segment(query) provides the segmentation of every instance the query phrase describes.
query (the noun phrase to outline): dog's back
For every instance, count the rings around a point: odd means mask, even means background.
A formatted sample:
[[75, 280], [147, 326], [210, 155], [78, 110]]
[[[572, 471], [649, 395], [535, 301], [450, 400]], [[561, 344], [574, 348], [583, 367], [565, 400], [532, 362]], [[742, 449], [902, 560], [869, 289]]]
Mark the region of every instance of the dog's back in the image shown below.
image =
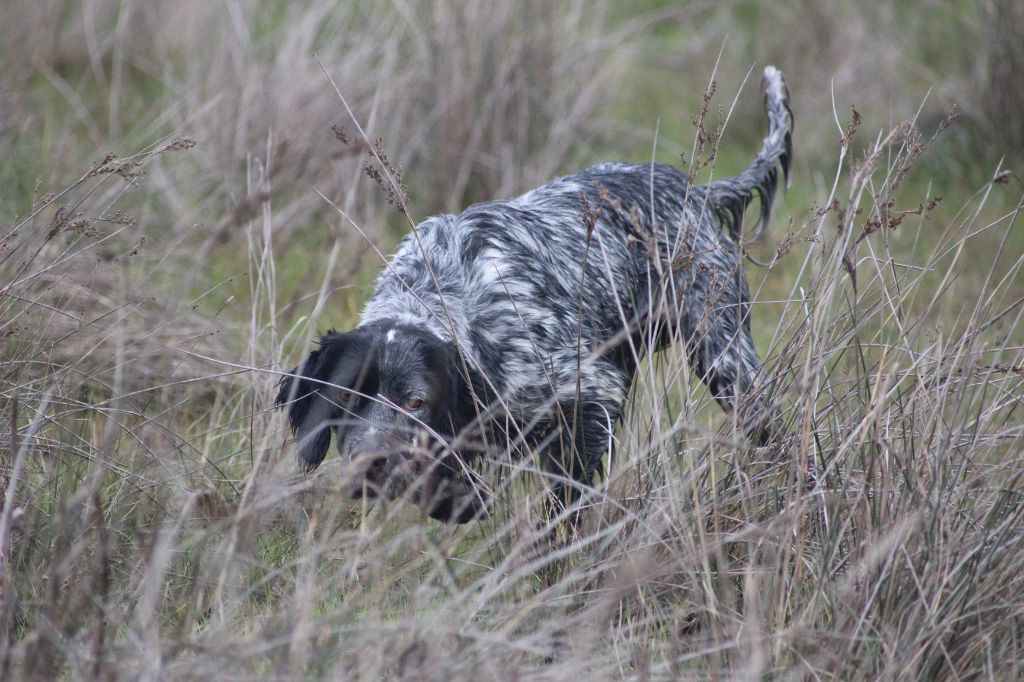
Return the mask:
[[[649, 246], [658, 231], [664, 233], [658, 241], [665, 247], [682, 222], [688, 186], [685, 175], [671, 166], [606, 163], [553, 181], [511, 200], [480, 203], [459, 214], [431, 218], [406, 237], [388, 268], [380, 275], [374, 295], [363, 312], [362, 324], [384, 319], [428, 318], [439, 337], [457, 340], [511, 405], [550, 406], [551, 393], [575, 392], [576, 362], [588, 365], [601, 360], [592, 354], [639, 320], [641, 303], [648, 300], [653, 266]], [[593, 388], [615, 402], [623, 399], [630, 380], [616, 370], [611, 377], [605, 373], [580, 371], [587, 394], [590, 376], [602, 378]]]

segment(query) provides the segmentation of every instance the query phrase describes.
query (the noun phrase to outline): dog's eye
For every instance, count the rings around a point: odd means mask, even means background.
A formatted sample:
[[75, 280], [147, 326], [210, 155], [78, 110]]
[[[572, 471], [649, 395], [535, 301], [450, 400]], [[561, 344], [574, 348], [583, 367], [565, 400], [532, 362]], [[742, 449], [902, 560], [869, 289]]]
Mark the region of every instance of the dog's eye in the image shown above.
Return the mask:
[[353, 392], [349, 391], [342, 391], [337, 395], [340, 402], [346, 403], [350, 402], [354, 397]]
[[424, 402], [422, 398], [416, 397], [412, 397], [406, 401], [404, 406], [406, 410], [410, 411], [414, 411], [418, 409], [422, 406]]

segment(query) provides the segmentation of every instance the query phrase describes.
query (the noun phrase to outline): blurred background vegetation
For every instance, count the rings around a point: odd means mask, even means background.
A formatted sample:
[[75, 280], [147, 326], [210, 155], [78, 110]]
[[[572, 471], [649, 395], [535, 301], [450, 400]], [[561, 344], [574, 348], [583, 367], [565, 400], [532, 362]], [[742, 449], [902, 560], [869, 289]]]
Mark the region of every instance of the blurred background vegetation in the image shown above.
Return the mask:
[[[1020, 113], [1024, 104], [1024, 9], [1014, 0], [883, 2], [506, 2], [148, 2], [12, 0], [5, 8], [0, 116], [0, 218], [5, 224], [29, 212], [35, 199], [64, 188], [111, 151], [123, 157], [181, 136], [196, 140], [189, 153], [156, 160], [123, 209], [139, 220], [130, 237], [146, 236], [148, 250], [183, 240], [200, 254], [191, 277], [160, 284], [189, 290], [164, 292], [189, 299], [243, 271], [240, 223], [269, 203], [277, 217], [273, 242], [285, 293], [319, 282], [332, 244], [343, 243], [327, 322], [341, 325], [351, 317], [379, 260], [370, 256], [364, 240], [315, 190], [340, 206], [385, 253], [409, 227], [361, 171], [366, 158], [335, 140], [332, 125], [359, 137], [328, 79], [329, 73], [371, 139], [382, 138], [392, 161], [405, 170], [413, 219], [462, 208], [473, 201], [512, 195], [585, 165], [604, 160], [660, 160], [689, 168], [702, 95], [713, 79], [717, 83], [707, 119], [713, 129], [729, 114], [717, 160], [700, 177], [731, 175], [748, 163], [764, 129], [758, 90], [760, 68], [771, 62], [783, 69], [789, 83], [796, 120], [796, 163], [793, 185], [776, 226], [826, 200], [837, 161], [837, 143], [856, 109], [865, 119], [853, 154], [899, 122], [913, 118], [927, 140], [955, 106], [960, 118], [934, 142], [900, 193], [911, 207], [939, 194], [946, 202], [933, 215], [940, 220], [1002, 167], [1018, 168], [1024, 157]], [[248, 287], [238, 278], [221, 289], [242, 296]], [[785, 262], [776, 281], [787, 291]]]

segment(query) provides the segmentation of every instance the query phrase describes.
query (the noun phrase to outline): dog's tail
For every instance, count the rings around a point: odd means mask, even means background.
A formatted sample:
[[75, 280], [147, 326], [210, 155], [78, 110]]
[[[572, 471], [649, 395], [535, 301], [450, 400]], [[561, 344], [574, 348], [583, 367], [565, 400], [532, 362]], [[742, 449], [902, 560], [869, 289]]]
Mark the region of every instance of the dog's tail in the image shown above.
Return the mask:
[[793, 119], [788, 100], [789, 95], [781, 72], [771, 65], [765, 68], [763, 81], [765, 108], [769, 124], [769, 131], [757, 156], [748, 168], [737, 176], [710, 183], [704, 187], [709, 207], [716, 213], [722, 225], [727, 227], [734, 240], [740, 241], [744, 213], [756, 194], [760, 198], [761, 212], [759, 221], [750, 240], [755, 240], [761, 236], [767, 227], [777, 188], [778, 166], [781, 166], [787, 188], [792, 157], [792, 135]]

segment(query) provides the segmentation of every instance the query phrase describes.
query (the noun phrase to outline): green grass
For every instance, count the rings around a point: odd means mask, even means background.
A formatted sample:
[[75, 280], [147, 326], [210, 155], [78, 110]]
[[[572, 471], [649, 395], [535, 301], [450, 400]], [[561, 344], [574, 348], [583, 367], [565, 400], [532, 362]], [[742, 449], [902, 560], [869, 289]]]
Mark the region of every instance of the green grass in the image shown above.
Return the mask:
[[[658, 2], [581, 6], [510, 2], [419, 6], [333, 3], [139, 4], [17, 1], [5, 10], [0, 99], [0, 461], [5, 511], [0, 524], [0, 679], [156, 678], [531, 679], [829, 678], [1014, 679], [1024, 672], [1020, 403], [1024, 392], [1019, 174], [992, 177], [1021, 160], [972, 56], [998, 53], [1011, 65], [1020, 51], [991, 38], [1004, 5], [942, 2], [680, 5]], [[574, 542], [559, 544], [542, 525], [544, 479], [533, 461], [484, 463], [497, 497], [493, 518], [457, 529], [429, 521], [411, 503], [360, 505], [340, 499], [341, 475], [333, 458], [311, 477], [297, 472], [282, 417], [272, 409], [277, 374], [300, 359], [319, 330], [353, 325], [385, 255], [411, 227], [360, 169], [364, 158], [334, 138], [332, 124], [355, 130], [314, 53], [371, 135], [404, 170], [415, 218], [528, 189], [560, 173], [602, 160], [693, 162], [694, 117], [708, 82], [717, 81], [707, 124], [736, 103], [714, 159], [696, 178], [731, 176], [747, 164], [764, 129], [756, 75], [738, 90], [752, 62], [781, 66], [794, 96], [796, 165], [765, 242], [749, 248], [769, 269], [748, 265], [757, 346], [767, 360], [790, 437], [762, 451], [745, 444], [672, 348], [642, 367], [608, 480], [600, 483]], [[962, 116], [918, 157], [898, 140], [879, 152], [872, 173], [856, 172], [877, 141], [911, 119], [927, 141], [955, 102]], [[88, 172], [113, 151], [122, 159], [146, 150], [137, 177]], [[880, 209], [909, 212], [941, 195], [941, 204], [859, 239]], [[864, 118], [842, 161], [839, 125]]]

